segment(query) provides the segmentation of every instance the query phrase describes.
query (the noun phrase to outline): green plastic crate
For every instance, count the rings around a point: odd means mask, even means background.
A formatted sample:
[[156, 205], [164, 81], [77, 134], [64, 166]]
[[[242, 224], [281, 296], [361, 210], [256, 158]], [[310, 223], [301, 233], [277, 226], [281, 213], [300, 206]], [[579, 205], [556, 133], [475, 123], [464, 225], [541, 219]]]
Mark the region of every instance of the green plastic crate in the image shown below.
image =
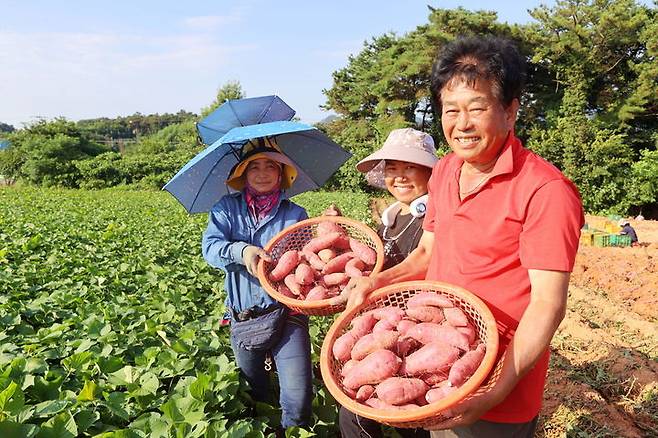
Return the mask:
[[609, 243], [611, 247], [612, 246], [622, 247], [631, 246], [631, 240], [630, 236], [626, 235], [610, 235]]
[[593, 237], [593, 245], [596, 247], [606, 247], [610, 246], [610, 237], [611, 235], [603, 233], [599, 233], [601, 234], [594, 234]]

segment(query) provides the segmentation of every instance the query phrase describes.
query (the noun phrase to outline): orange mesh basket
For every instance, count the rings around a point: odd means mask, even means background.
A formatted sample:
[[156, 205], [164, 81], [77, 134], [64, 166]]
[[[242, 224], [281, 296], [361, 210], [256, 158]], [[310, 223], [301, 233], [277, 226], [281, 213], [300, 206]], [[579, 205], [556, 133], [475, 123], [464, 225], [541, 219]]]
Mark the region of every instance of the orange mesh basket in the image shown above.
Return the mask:
[[[498, 334], [496, 322], [491, 312], [484, 302], [472, 293], [460, 287], [436, 281], [409, 281], [384, 287], [373, 291], [366, 301], [360, 305], [350, 309], [339, 315], [328, 331], [322, 346], [320, 360], [322, 377], [326, 387], [335, 399], [348, 410], [361, 416], [395, 427], [405, 428], [428, 427], [447, 419], [446, 410], [456, 405], [478, 389], [493, 369], [498, 351]], [[356, 317], [370, 310], [391, 305], [406, 309], [406, 301], [419, 292], [437, 292], [448, 298], [467, 315], [471, 324], [475, 327], [477, 336], [486, 346], [485, 356], [473, 375], [455, 391], [439, 401], [412, 410], [385, 410], [372, 408], [349, 397], [343, 390], [340, 372], [344, 363], [335, 359], [332, 353], [332, 348], [336, 339], [349, 330], [351, 321]]]
[[384, 260], [383, 244], [377, 233], [365, 224], [355, 220], [340, 216], [320, 216], [301, 221], [283, 230], [269, 241], [263, 249], [273, 258], [273, 263], [268, 263], [261, 260], [258, 266], [258, 277], [262, 286], [270, 296], [293, 310], [306, 315], [328, 315], [340, 312], [345, 309], [345, 303], [339, 304], [332, 298], [321, 300], [301, 300], [289, 297], [279, 293], [276, 286], [283, 282], [272, 282], [267, 275], [274, 267], [283, 253], [290, 250], [301, 250], [304, 245], [317, 235], [316, 229], [319, 223], [328, 221], [336, 223], [342, 226], [350, 237], [358, 240], [372, 248], [377, 253], [377, 259], [370, 275], [376, 274], [381, 270]]

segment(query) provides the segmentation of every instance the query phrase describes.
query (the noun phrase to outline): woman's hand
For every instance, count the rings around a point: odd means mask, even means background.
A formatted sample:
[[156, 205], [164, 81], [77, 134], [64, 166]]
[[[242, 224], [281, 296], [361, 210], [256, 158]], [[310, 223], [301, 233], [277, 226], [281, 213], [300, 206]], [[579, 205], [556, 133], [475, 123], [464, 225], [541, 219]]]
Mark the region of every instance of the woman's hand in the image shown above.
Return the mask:
[[342, 216], [342, 214], [339, 208], [333, 203], [323, 212], [322, 216]]
[[244, 248], [243, 253], [243, 261], [246, 268], [249, 273], [254, 276], [257, 276], [257, 267], [260, 258], [268, 262], [272, 262], [272, 258], [261, 248], [251, 245], [249, 245]]

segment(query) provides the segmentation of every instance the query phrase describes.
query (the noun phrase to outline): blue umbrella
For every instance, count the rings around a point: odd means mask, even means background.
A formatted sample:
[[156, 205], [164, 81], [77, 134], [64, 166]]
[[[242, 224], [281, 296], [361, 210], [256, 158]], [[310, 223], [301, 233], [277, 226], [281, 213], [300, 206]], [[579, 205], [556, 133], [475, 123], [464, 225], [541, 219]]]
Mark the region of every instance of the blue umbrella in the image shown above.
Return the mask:
[[305, 124], [287, 121], [281, 121], [234, 128], [187, 163], [163, 188], [169, 192], [182, 204], [189, 213], [207, 212], [223, 196], [233, 191], [226, 183], [229, 173], [242, 156], [243, 145], [260, 138], [266, 138], [274, 141], [280, 152], [289, 158], [297, 168], [298, 174], [293, 184], [286, 192], [290, 196], [321, 187], [342, 164], [349, 159], [352, 155], [316, 128]]
[[276, 95], [249, 98], [228, 100], [207, 116], [197, 124], [197, 130], [202, 141], [207, 145], [212, 144], [233, 128], [238, 127], [277, 121], [289, 121], [295, 115], [295, 111]]

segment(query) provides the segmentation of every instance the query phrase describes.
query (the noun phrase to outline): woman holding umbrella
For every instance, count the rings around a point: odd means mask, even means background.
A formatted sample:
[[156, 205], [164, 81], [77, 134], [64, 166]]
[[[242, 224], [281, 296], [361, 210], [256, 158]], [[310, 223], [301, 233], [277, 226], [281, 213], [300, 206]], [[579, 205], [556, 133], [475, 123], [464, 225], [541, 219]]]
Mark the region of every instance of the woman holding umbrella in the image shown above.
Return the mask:
[[268, 401], [269, 389], [269, 376], [264, 367], [265, 358], [269, 353], [276, 364], [280, 389], [281, 423], [282, 428], [308, 425], [311, 416], [312, 390], [312, 366], [310, 354], [310, 340], [307, 317], [299, 314], [291, 314], [289, 310], [269, 296], [261, 286], [256, 276], [256, 270], [259, 259], [272, 261], [262, 248], [273, 237], [285, 228], [308, 217], [306, 211], [285, 197], [283, 191], [291, 186], [297, 175], [297, 170], [291, 161], [273, 147], [262, 142], [244, 155], [231, 171], [226, 183], [239, 192], [226, 195], [219, 200], [210, 211], [208, 225], [202, 239], [202, 254], [209, 264], [225, 272], [226, 305], [231, 314], [231, 342], [237, 363], [250, 385], [253, 398], [258, 401]]

